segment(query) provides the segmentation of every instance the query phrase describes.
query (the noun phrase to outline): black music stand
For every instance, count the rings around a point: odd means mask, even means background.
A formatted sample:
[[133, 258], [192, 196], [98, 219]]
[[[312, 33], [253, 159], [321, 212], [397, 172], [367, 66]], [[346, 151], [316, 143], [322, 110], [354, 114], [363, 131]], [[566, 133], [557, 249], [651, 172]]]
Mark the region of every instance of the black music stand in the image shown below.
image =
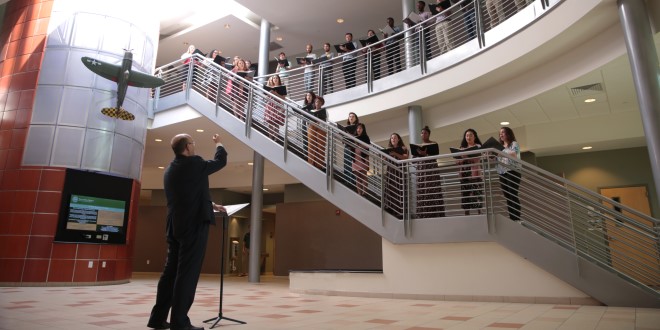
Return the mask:
[[227, 235], [228, 225], [228, 221], [229, 217], [227, 213], [223, 212], [218, 214], [221, 219], [222, 223], [222, 236], [221, 259], [221, 264], [219, 300], [219, 309], [218, 316], [204, 321], [202, 322], [207, 323], [214, 322], [209, 329], [213, 329], [222, 319], [242, 324], [246, 324], [246, 322], [230, 318], [223, 316], [222, 307], [223, 309], [223, 287], [225, 267], [225, 262], [224, 262], [226, 246], [225, 243], [225, 238]]

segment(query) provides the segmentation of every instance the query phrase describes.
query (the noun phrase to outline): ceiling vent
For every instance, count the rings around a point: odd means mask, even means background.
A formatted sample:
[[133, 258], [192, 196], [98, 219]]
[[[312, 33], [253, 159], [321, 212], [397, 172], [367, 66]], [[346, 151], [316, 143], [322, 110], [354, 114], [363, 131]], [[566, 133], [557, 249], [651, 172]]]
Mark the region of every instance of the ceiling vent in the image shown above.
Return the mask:
[[275, 51], [276, 50], [284, 48], [279, 44], [275, 42], [270, 42], [269, 47], [269, 52]]
[[599, 93], [603, 92], [603, 87], [601, 83], [593, 83], [595, 84], [591, 84], [575, 87], [570, 88], [570, 92], [573, 97], [580, 96], [590, 95]]

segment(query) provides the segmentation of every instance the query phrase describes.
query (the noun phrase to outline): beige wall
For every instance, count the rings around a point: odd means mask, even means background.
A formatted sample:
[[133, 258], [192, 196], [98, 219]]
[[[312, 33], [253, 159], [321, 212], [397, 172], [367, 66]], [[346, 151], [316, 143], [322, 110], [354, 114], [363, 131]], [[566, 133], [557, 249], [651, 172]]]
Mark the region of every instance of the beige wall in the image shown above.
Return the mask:
[[388, 297], [440, 300], [495, 301], [536, 303], [597, 304], [592, 298], [495, 242], [479, 242], [432, 244], [412, 244], [394, 245], [382, 239], [383, 261], [383, 274], [338, 273], [316, 274], [297, 272], [290, 275], [290, 288], [292, 292], [357, 296]]
[[548, 171], [561, 176], [590, 190], [598, 192], [599, 188], [644, 185], [648, 188], [652, 215], [657, 219], [660, 215], [660, 207], [658, 203], [659, 199], [654, 187], [648, 152], [646, 147], [601, 151], [542, 157], [537, 157], [538, 166]]

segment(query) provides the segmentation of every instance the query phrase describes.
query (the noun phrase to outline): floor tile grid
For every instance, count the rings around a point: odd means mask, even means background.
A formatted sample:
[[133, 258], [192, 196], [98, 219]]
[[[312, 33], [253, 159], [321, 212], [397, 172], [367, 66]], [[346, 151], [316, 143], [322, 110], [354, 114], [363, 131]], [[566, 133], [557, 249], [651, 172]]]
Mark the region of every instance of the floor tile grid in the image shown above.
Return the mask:
[[[555, 305], [437, 301], [309, 295], [288, 292], [288, 279], [276, 277], [262, 277], [262, 283], [248, 283], [246, 277], [229, 277], [225, 280], [223, 303], [223, 316], [245, 321], [245, 326], [225, 320], [220, 321], [221, 328], [244, 329], [387, 329], [425, 330], [438, 329], [624, 329], [660, 329], [660, 310], [595, 306]], [[157, 274], [136, 276], [130, 283], [110, 286], [64, 287], [26, 287], [0, 288], [0, 329], [30, 329], [45, 327], [49, 329], [146, 329], [146, 322], [155, 297]], [[202, 276], [195, 301], [190, 314], [194, 324], [201, 325], [203, 320], [218, 316], [219, 290], [218, 276]]]

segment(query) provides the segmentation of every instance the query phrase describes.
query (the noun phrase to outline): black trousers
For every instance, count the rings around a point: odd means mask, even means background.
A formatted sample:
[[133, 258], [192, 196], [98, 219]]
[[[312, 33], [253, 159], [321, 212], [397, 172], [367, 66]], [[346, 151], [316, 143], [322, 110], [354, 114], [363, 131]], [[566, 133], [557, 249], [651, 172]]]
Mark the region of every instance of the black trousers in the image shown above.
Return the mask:
[[195, 230], [191, 230], [185, 237], [176, 237], [169, 231], [167, 235], [168, 247], [166, 263], [158, 283], [156, 301], [151, 313], [149, 323], [160, 324], [167, 320], [168, 313], [171, 307], [170, 321], [172, 328], [185, 327], [191, 324], [188, 313], [193, 303], [206, 249], [209, 231], [209, 223], [197, 224]]
[[353, 59], [345, 60], [342, 64], [342, 70], [344, 75], [346, 87], [346, 89], [351, 88], [356, 86], [356, 71], [357, 59]]
[[401, 64], [400, 47], [398, 41], [391, 44], [385, 46], [386, 50], [385, 50], [388, 72], [388, 76], [398, 72], [402, 69]]
[[520, 202], [518, 196], [519, 187], [521, 179], [521, 174], [516, 171], [510, 170], [500, 175], [500, 182], [501, 188], [504, 194], [507, 204], [509, 216], [512, 220], [520, 220], [521, 208]]

